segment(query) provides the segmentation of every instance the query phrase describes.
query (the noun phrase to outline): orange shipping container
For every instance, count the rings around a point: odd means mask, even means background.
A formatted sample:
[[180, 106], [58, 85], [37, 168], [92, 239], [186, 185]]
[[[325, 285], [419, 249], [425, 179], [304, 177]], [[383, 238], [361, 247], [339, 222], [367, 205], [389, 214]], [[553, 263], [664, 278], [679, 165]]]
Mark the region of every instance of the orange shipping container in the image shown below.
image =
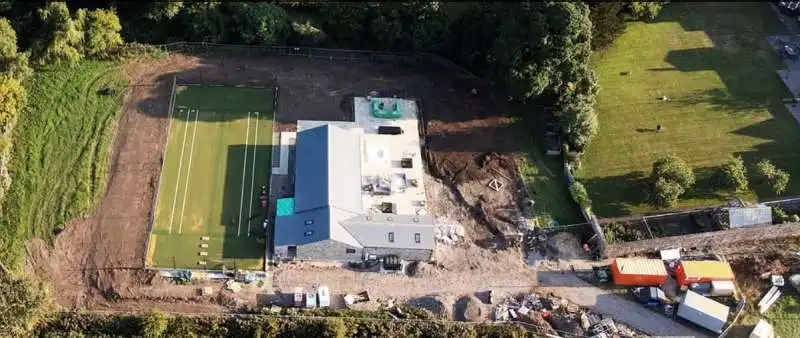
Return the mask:
[[682, 261], [676, 269], [676, 279], [680, 285], [688, 285], [692, 283], [706, 283], [714, 281], [734, 281], [734, 274], [729, 263], [717, 261]]
[[625, 286], [659, 286], [665, 283], [668, 277], [667, 271], [663, 261], [656, 259], [630, 258], [615, 258], [611, 266], [613, 280], [616, 285]]

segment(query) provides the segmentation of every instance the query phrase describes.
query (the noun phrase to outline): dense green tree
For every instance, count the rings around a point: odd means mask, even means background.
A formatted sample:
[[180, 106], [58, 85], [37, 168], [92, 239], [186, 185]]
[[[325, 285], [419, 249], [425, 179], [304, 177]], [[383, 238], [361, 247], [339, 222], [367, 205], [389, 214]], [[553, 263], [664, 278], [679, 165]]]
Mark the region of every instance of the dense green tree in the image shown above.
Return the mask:
[[25, 276], [15, 276], [0, 263], [0, 301], [0, 330], [5, 336], [14, 337], [28, 336], [38, 323], [43, 320], [52, 309], [52, 303], [48, 289], [41, 282]]
[[790, 179], [789, 173], [783, 170], [778, 168], [767, 159], [763, 159], [756, 164], [756, 179], [758, 184], [767, 184], [776, 195], [780, 195], [787, 190]]
[[730, 159], [722, 168], [722, 174], [723, 186], [734, 189], [739, 192], [748, 190], [749, 186], [746, 167], [741, 156], [737, 156]]
[[654, 182], [651, 195], [651, 204], [658, 208], [672, 208], [676, 206], [680, 196], [684, 194], [685, 191], [679, 183], [665, 179], [664, 177], [660, 177]]
[[219, 43], [225, 41], [226, 35], [226, 17], [221, 11], [219, 2], [197, 2], [188, 4], [180, 16], [180, 20], [184, 28], [184, 33], [186, 40], [191, 41]]
[[230, 2], [232, 3], [225, 3], [225, 9], [229, 13], [230, 19], [227, 27], [230, 33], [230, 41], [238, 43], [268, 45], [281, 44], [285, 44], [290, 32], [290, 23], [288, 15], [281, 7], [271, 4], [262, 2], [258, 3]]
[[33, 45], [32, 51], [35, 59], [43, 63], [60, 62], [74, 63], [82, 58], [81, 50], [82, 32], [78, 29], [79, 25], [75, 23], [70, 14], [69, 9], [65, 2], [50, 2], [38, 10], [37, 13], [40, 24], [39, 34]]
[[629, 7], [632, 14], [635, 19], [654, 19], [661, 11], [668, 1], [633, 1], [629, 3]]
[[370, 13], [370, 33], [371, 49], [397, 51], [416, 52], [441, 50], [445, 47], [447, 32], [447, 19], [444, 11], [440, 8], [438, 3], [432, 2], [410, 2], [406, 3], [383, 3], [374, 7]]
[[367, 21], [369, 10], [368, 6], [345, 6], [334, 4], [325, 4], [320, 7], [319, 12], [322, 29], [339, 47], [348, 48], [361, 48], [365, 46]]
[[653, 181], [663, 178], [668, 181], [677, 183], [684, 189], [688, 190], [695, 184], [696, 178], [692, 168], [688, 164], [686, 161], [679, 157], [674, 155], [667, 155], [654, 162], [651, 177]]
[[5, 18], [0, 18], [0, 60], [4, 60], [16, 57], [18, 49], [17, 42], [17, 37], [16, 33], [9, 20]]
[[122, 45], [124, 42], [120, 34], [122, 28], [119, 19], [114, 11], [109, 9], [98, 9], [91, 11], [87, 11], [81, 8], [76, 14], [76, 20], [84, 34], [83, 41], [83, 50], [86, 55], [101, 57], [107, 56], [109, 52]]
[[19, 79], [23, 79], [33, 72], [29, 65], [29, 53], [19, 53], [17, 43], [17, 35], [9, 20], [5, 18], [0, 18], [0, 74], [7, 75]]
[[624, 13], [626, 6], [625, 2], [618, 2], [593, 1], [589, 3], [590, 13], [590, 17], [592, 24], [592, 48], [595, 50], [603, 49], [609, 46], [624, 32], [627, 25]]
[[169, 20], [176, 16], [184, 6], [184, 1], [165, 1], [163, 2], [153, 2], [137, 3], [138, 6], [144, 6], [144, 13], [143, 17], [154, 21]]
[[660, 158], [654, 162], [652, 172], [650, 177], [651, 183], [651, 189], [650, 200], [651, 204], [659, 208], [668, 208], [673, 207], [677, 204], [678, 198], [695, 184], [696, 178], [692, 168], [680, 157], [673, 155], [669, 155]]

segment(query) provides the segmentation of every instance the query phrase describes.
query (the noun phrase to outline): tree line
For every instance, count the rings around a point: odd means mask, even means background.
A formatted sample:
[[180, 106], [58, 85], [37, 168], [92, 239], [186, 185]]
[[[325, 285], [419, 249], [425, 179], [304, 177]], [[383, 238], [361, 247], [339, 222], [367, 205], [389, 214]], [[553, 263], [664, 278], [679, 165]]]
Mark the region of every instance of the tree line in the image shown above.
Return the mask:
[[102, 56], [122, 44], [122, 40], [150, 43], [162, 43], [181, 40], [220, 43], [266, 45], [301, 45], [402, 52], [429, 52], [442, 55], [490, 81], [496, 93], [510, 100], [554, 107], [570, 150], [581, 153], [597, 132], [598, 118], [594, 108], [598, 87], [595, 75], [588, 65], [592, 49], [605, 48], [624, 31], [625, 24], [631, 19], [655, 17], [664, 2], [527, 2], [505, 3], [418, 2], [346, 3], [322, 2], [253, 3], [212, 1], [208, 2], [175, 1], [171, 2], [90, 1], [43, 4], [39, 2], [5, 1], [0, 7], [0, 14], [16, 18], [12, 25], [20, 33], [19, 46], [30, 51], [32, 59], [44, 62], [75, 61], [84, 56]]

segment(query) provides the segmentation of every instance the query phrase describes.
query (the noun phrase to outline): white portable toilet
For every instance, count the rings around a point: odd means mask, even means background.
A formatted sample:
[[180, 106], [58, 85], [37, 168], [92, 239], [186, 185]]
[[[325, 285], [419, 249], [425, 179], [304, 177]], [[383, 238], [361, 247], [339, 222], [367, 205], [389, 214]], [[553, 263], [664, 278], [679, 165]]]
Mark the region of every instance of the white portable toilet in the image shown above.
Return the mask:
[[306, 295], [306, 307], [309, 308], [316, 308], [317, 306], [317, 298], [315, 293], [313, 292], [308, 292]]
[[329, 288], [326, 286], [320, 286], [317, 291], [317, 298], [319, 303], [319, 307], [321, 308], [330, 306], [330, 299]]

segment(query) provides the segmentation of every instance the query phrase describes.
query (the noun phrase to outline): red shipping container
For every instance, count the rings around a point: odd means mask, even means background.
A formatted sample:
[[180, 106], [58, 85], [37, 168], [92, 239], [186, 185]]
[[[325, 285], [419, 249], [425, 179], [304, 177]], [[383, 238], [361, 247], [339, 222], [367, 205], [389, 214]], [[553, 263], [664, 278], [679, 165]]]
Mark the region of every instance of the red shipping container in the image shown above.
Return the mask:
[[665, 283], [668, 278], [668, 274], [663, 261], [656, 259], [630, 258], [616, 258], [612, 263], [611, 270], [614, 284], [622, 286], [659, 286]]

